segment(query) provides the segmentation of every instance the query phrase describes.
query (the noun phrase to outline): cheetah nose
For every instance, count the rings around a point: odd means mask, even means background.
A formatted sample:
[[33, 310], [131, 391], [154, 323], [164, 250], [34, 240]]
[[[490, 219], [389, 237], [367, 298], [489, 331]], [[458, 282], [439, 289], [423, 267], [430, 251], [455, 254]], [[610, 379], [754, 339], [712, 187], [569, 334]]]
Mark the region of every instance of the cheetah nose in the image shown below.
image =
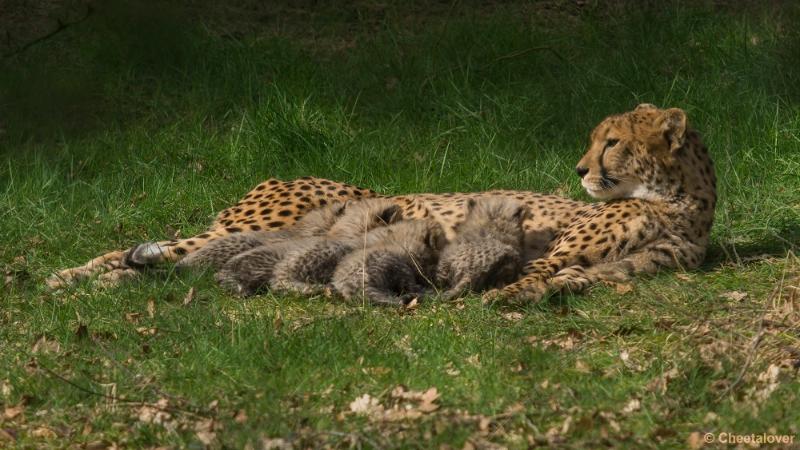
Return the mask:
[[585, 167], [578, 166], [577, 168], [576, 166], [576, 173], [577, 173], [579, 177], [583, 178], [589, 171], [589, 169]]

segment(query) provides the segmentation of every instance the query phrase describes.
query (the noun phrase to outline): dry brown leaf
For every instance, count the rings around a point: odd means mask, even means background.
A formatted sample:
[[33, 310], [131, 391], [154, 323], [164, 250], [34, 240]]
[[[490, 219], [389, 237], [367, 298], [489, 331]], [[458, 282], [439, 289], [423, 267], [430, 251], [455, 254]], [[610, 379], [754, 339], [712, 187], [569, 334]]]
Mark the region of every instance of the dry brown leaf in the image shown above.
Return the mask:
[[460, 371], [459, 370], [455, 368], [454, 364], [452, 362], [448, 362], [445, 366], [445, 373], [451, 376], [456, 376], [460, 375]]
[[150, 297], [147, 301], [147, 311], [148, 315], [150, 318], [154, 318], [156, 310], [155, 306], [155, 302], [154, 298]]
[[196, 422], [194, 427], [195, 433], [197, 437], [201, 442], [207, 446], [209, 446], [215, 441], [216, 437], [215, 428], [215, 424], [214, 419], [203, 419]]
[[0, 442], [2, 442], [7, 441], [12, 442], [16, 441], [16, 438], [14, 434], [12, 434], [14, 430], [8, 430], [1, 428], [0, 429]]
[[632, 414], [632, 413], [640, 410], [641, 408], [641, 403], [639, 399], [634, 398], [629, 401], [622, 410], [623, 415], [624, 414]]
[[294, 448], [291, 443], [281, 438], [262, 438], [261, 443], [263, 450], [291, 450]]
[[136, 330], [140, 335], [147, 336], [152, 336], [156, 335], [158, 331], [157, 328], [151, 327], [137, 327]]
[[60, 345], [57, 341], [49, 340], [46, 336], [42, 335], [37, 339], [32, 348], [32, 353], [44, 353], [42, 354], [52, 353], [56, 354], [60, 352]]
[[234, 421], [237, 423], [243, 423], [247, 422], [248, 418], [248, 416], [245, 410], [243, 409], [239, 409], [234, 416]]
[[775, 364], [771, 364], [765, 371], [759, 374], [756, 381], [758, 386], [753, 388], [751, 392], [751, 397], [757, 402], [762, 402], [767, 400], [775, 390], [779, 387], [780, 367]]
[[139, 320], [141, 316], [141, 313], [137, 312], [130, 312], [125, 314], [125, 318], [127, 322], [134, 323], [138, 323]]
[[3, 417], [7, 420], [12, 420], [24, 412], [25, 407], [22, 403], [16, 406], [5, 406]]
[[[93, 441], [86, 443], [84, 447], [82, 447], [86, 450], [100, 450], [117, 449], [116, 445], [107, 441], [97, 440], [98, 441]], [[151, 450], [156, 450], [159, 448], [151, 448]]]
[[584, 373], [590, 373], [591, 369], [589, 365], [585, 362], [581, 360], [577, 360], [575, 364], [575, 368], [577, 372]]
[[670, 381], [678, 378], [680, 374], [676, 368], [673, 368], [663, 373], [658, 377], [654, 378], [654, 379], [647, 383], [646, 387], [648, 391], [655, 393], [662, 394], [666, 393]]
[[509, 312], [507, 313], [503, 313], [502, 316], [505, 319], [511, 321], [518, 321], [524, 318], [523, 314], [519, 312]]
[[163, 424], [171, 418], [171, 414], [165, 410], [168, 406], [169, 403], [167, 398], [161, 398], [154, 404], [146, 404], [141, 406], [138, 411], [137, 416], [138, 420], [145, 423]]
[[212, 431], [199, 431], [195, 433], [197, 437], [204, 445], [209, 446], [215, 441], [216, 437], [216, 433]]
[[629, 351], [626, 349], [620, 350], [620, 357], [625, 367], [631, 370], [638, 372], [644, 371], [645, 368], [631, 360]]
[[535, 336], [528, 337], [528, 342], [533, 344], [538, 342], [541, 343], [542, 347], [557, 347], [563, 350], [573, 350], [577, 344], [579, 336], [573, 333], [569, 333], [550, 339], [546, 339], [538, 340]]
[[31, 434], [34, 437], [49, 439], [54, 439], [58, 437], [57, 433], [53, 430], [45, 426], [40, 426], [32, 431]]
[[695, 432], [690, 433], [687, 440], [687, 444], [690, 449], [695, 450], [702, 448], [704, 445], [703, 437], [700, 432], [695, 431]]
[[677, 273], [675, 274], [676, 278], [680, 279], [680, 280], [689, 282], [693, 281], [693, 278], [687, 274], [683, 273]]
[[372, 397], [368, 394], [363, 394], [362, 396], [358, 397], [348, 405], [351, 411], [357, 414], [366, 415], [370, 415], [378, 411], [382, 412], [383, 408], [378, 401], [378, 400]]
[[574, 308], [573, 311], [576, 314], [580, 317], [586, 319], [591, 319], [591, 317], [588, 313], [583, 310], [576, 308]]
[[629, 293], [633, 291], [634, 288], [632, 284], [628, 283], [614, 283], [614, 288], [616, 293], [620, 295], [624, 295]]
[[743, 300], [748, 297], [748, 293], [739, 291], [731, 291], [720, 294], [720, 298], [721, 297], [729, 300], [738, 302]]
[[391, 372], [391, 368], [383, 367], [377, 366], [379, 367], [365, 367], [361, 369], [363, 373], [368, 375], [377, 376], [385, 375]]
[[424, 413], [429, 413], [434, 411], [440, 407], [436, 404], [434, 402], [439, 398], [439, 394], [437, 388], [433, 387], [423, 393], [420, 399], [420, 403], [418, 407], [419, 410]]
[[0, 383], [0, 394], [4, 397], [8, 397], [11, 393], [13, 389], [13, 388], [8, 379], [6, 379], [1, 382]]
[[188, 291], [183, 300], [182, 304], [185, 306], [189, 304], [193, 301], [195, 297], [196, 291], [194, 287], [191, 287]]

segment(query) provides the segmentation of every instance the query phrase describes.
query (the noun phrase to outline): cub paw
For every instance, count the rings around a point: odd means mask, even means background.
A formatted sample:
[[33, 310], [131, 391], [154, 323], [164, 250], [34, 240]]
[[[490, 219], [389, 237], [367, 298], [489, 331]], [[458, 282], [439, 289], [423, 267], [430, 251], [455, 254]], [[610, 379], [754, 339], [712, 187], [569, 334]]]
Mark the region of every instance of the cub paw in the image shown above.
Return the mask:
[[234, 295], [242, 298], [251, 296], [255, 294], [255, 290], [251, 289], [244, 283], [239, 280], [235, 273], [228, 271], [222, 270], [215, 273], [214, 277], [218, 284], [226, 291]]

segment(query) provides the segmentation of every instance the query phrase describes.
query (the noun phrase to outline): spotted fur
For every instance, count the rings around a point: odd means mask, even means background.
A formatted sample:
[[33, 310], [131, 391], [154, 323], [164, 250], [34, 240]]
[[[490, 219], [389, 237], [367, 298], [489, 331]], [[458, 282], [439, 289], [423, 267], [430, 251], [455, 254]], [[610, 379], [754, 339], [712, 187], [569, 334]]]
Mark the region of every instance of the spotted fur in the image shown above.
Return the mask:
[[313, 215], [314, 210], [293, 226], [276, 233], [284, 233], [281, 239], [275, 239], [232, 257], [215, 275], [216, 280], [226, 289], [242, 297], [250, 296], [269, 285], [277, 290], [296, 290], [303, 293], [314, 292], [318, 279], [329, 278], [337, 261], [352, 248], [354, 242], [374, 228], [395, 222], [402, 217], [398, 206], [385, 199], [366, 199], [359, 201], [349, 201], [338, 207], [336, 203], [322, 208], [330, 210], [309, 221], [304, 218]]
[[[476, 193], [412, 194], [388, 197], [402, 209], [405, 218], [429, 218], [441, 224], [448, 238], [454, 238], [459, 224], [466, 217], [468, 200], [491, 197], [504, 197], [518, 200], [528, 206], [531, 215], [524, 223], [525, 236], [523, 277], [502, 289], [489, 292], [487, 298], [510, 298], [538, 300], [550, 290], [567, 289], [579, 291], [598, 281], [625, 279], [634, 273], [654, 273], [663, 268], [693, 268], [700, 264], [706, 251], [716, 203], [715, 177], [713, 164], [699, 134], [688, 126], [685, 112], [679, 109], [660, 109], [644, 103], [632, 111], [606, 118], [592, 132], [590, 146], [577, 167], [587, 192], [602, 201], [589, 204], [552, 195], [520, 191], [492, 191]], [[153, 243], [143, 251], [114, 251], [96, 258], [82, 266], [61, 271], [47, 280], [50, 288], [57, 288], [81, 279], [98, 275], [102, 283], [112, 284], [139, 273], [138, 268], [168, 261], [176, 261], [215, 240], [234, 233], [282, 229], [296, 221], [310, 210], [331, 202], [377, 196], [373, 191], [322, 179], [308, 177], [286, 182], [272, 179], [260, 184], [241, 201], [221, 213], [209, 231], [188, 239]]]
[[336, 202], [313, 210], [301, 218], [292, 226], [276, 231], [256, 231], [248, 233], [236, 233], [211, 241], [203, 247], [181, 259], [177, 264], [178, 268], [197, 267], [207, 267], [219, 270], [233, 257], [260, 246], [277, 244], [292, 239], [306, 238], [325, 235], [343, 215], [347, 202]]

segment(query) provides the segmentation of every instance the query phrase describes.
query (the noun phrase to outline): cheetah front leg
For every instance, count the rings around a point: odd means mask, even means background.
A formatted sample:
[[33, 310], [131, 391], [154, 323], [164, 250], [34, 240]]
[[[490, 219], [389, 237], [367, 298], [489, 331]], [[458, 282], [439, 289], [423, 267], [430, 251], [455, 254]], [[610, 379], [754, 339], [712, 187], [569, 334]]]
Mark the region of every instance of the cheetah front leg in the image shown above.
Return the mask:
[[493, 289], [486, 292], [483, 296], [484, 302], [492, 302], [500, 300], [510, 300], [534, 302], [540, 301], [549, 291], [549, 279], [560, 270], [573, 262], [575, 258], [561, 256], [556, 257], [541, 258], [528, 262], [523, 269], [524, 276], [520, 279], [500, 289]]
[[[691, 262], [702, 260], [702, 251], [699, 247], [693, 248], [685, 243], [680, 245], [670, 241], [661, 241], [649, 245], [645, 248], [631, 253], [617, 261], [602, 262], [588, 267], [577, 265], [565, 268], [554, 275], [549, 282], [549, 288], [554, 291], [567, 291], [573, 293], [579, 293], [599, 282], [607, 282], [618, 283], [628, 281], [632, 276], [641, 274], [648, 275], [656, 274], [661, 268], [673, 269], [683, 267], [695, 267]], [[694, 257], [688, 257], [691, 252], [700, 253]]]

